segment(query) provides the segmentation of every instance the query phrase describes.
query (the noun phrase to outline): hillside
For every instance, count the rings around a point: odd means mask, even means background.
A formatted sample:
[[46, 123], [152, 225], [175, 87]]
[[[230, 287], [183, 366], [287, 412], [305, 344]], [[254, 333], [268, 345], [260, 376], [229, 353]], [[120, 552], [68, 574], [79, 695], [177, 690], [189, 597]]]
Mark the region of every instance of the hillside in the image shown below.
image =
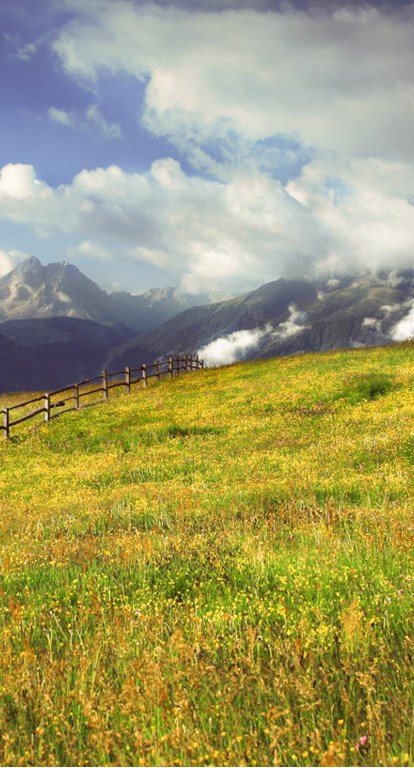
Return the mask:
[[[253, 291], [230, 300], [185, 310], [157, 328], [128, 341], [111, 351], [107, 361], [108, 368], [126, 365], [128, 357], [141, 361], [163, 355], [176, 355], [192, 349], [209, 359], [208, 345], [218, 340], [237, 339], [233, 335], [241, 331], [255, 331], [255, 342], [243, 352], [244, 359], [254, 359], [306, 352], [387, 344], [394, 340], [401, 340], [414, 333], [414, 319], [404, 329], [403, 335], [399, 334], [400, 322], [412, 313], [414, 302], [414, 270], [398, 271], [329, 280], [282, 279], [266, 284]], [[236, 351], [232, 359], [222, 359], [221, 362], [231, 362], [242, 357]]]
[[[245, 363], [178, 377], [65, 417], [33, 432], [26, 424], [11, 443], [0, 442], [0, 529], [1, 533], [0, 616], [0, 763], [6, 765], [412, 765], [414, 574], [413, 471], [414, 452], [413, 345], [408, 343], [380, 349], [333, 352]], [[0, 407], [13, 399], [1, 396]]]

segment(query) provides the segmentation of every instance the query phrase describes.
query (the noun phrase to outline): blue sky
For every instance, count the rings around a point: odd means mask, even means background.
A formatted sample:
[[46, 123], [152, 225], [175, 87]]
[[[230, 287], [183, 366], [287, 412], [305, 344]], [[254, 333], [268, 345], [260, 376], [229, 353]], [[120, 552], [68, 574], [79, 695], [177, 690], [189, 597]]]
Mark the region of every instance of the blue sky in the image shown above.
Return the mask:
[[322, 276], [412, 264], [414, 180], [414, 52], [414, 3], [326, 3], [225, 0], [145, 3], [137, 0], [1, 0], [0, 15], [0, 275], [30, 253], [45, 262], [68, 259], [105, 287], [139, 291], [172, 283], [192, 292], [239, 292], [283, 275], [304, 274]]

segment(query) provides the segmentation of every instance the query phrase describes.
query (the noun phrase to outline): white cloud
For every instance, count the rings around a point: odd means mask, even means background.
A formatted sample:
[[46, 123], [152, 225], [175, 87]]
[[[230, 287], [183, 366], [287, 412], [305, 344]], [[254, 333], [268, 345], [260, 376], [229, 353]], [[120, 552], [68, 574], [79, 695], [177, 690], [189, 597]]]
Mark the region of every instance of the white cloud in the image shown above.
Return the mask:
[[137, 247], [128, 251], [128, 254], [135, 260], [142, 263], [147, 263], [156, 268], [164, 269], [169, 267], [169, 255], [163, 250], [153, 248]]
[[414, 126], [414, 50], [412, 44], [414, 17], [412, 7], [389, 14], [372, 7], [321, 10], [297, 11], [287, 4], [281, 12], [261, 12], [237, 9], [219, 13], [147, 4], [133, 4], [124, 0], [101, 0], [74, 4], [79, 15], [77, 20], [67, 25], [55, 42], [55, 49], [68, 73], [81, 80], [97, 80], [100, 74], [124, 72], [147, 84], [143, 122], [154, 134], [167, 136], [181, 146], [198, 147], [206, 137], [227, 135], [229, 129], [252, 141], [276, 135], [297, 136], [305, 145], [342, 153], [379, 155], [390, 160], [414, 160], [413, 132]]
[[52, 187], [37, 179], [33, 166], [8, 164], [0, 172], [0, 218], [31, 226], [44, 238], [63, 233], [79, 237], [79, 255], [131, 259], [162, 272], [167, 283], [181, 282], [181, 287], [194, 293], [216, 290], [233, 292], [250, 288], [283, 275], [302, 275], [326, 277], [336, 274], [412, 265], [414, 234], [414, 206], [409, 203], [410, 178], [414, 189], [414, 166], [375, 160], [334, 161], [320, 157], [306, 167], [298, 178], [285, 186], [254, 168], [235, 169], [224, 182], [186, 174], [178, 162], [170, 158], [156, 161], [147, 173], [127, 173], [117, 166], [80, 171], [69, 184]]
[[212, 367], [230, 364], [238, 360], [242, 360], [246, 354], [255, 348], [263, 337], [271, 332], [271, 327], [267, 325], [264, 329], [257, 328], [253, 330], [241, 330], [217, 339], [204, 346], [199, 349], [197, 354], [204, 360], [206, 366]]
[[104, 137], [112, 139], [118, 139], [122, 138], [122, 132], [119, 124], [115, 123], [109, 123], [101, 112], [96, 104], [93, 104], [88, 107], [85, 114], [88, 121], [96, 125]]
[[0, 278], [7, 274], [15, 268], [20, 262], [29, 257], [29, 255], [25, 253], [16, 250], [6, 251], [0, 248]]
[[409, 338], [414, 338], [414, 305], [412, 307], [406, 316], [397, 323], [391, 330], [390, 334], [391, 338], [395, 341], [403, 341]]
[[101, 246], [97, 243], [89, 240], [84, 240], [76, 247], [71, 247], [67, 249], [67, 256], [70, 258], [77, 257], [81, 257], [89, 259], [105, 260], [109, 260], [112, 256], [111, 252]]
[[8, 164], [0, 170], [0, 198], [7, 204], [8, 201], [12, 206], [15, 201], [22, 201], [34, 197], [39, 198], [39, 193], [45, 189], [44, 185], [36, 179], [35, 169], [31, 165], [21, 164]]
[[200, 176], [186, 174], [179, 163], [169, 157], [155, 161], [148, 173], [126, 173], [116, 166], [81, 171], [71, 183], [54, 189], [41, 183], [29, 166], [6, 166], [0, 180], [1, 216], [33, 225], [42, 235], [65, 231], [108, 252], [133, 260], [192, 291], [209, 290], [240, 291], [283, 275], [302, 274], [321, 277], [412, 265], [414, 233], [414, 57], [414, 5], [388, 13], [366, 3], [361, 7], [325, 3], [303, 12], [281, 2], [281, 12], [236, 8], [221, 12], [189, 3], [190, 8], [122, 0], [65, 0], [77, 17], [63, 28], [53, 45], [67, 73], [92, 88], [97, 101], [88, 108], [85, 119], [108, 138], [122, 138], [121, 127], [105, 119], [103, 78], [121, 73], [137, 79], [137, 99], [145, 91], [141, 120], [152, 134], [170, 139]]
[[376, 318], [370, 317], [365, 317], [362, 322], [362, 327], [367, 328], [372, 328], [377, 331], [381, 331], [382, 325], [382, 324], [381, 320]]
[[283, 340], [302, 332], [307, 327], [305, 324], [306, 318], [306, 314], [298, 309], [293, 303], [289, 307], [289, 316], [287, 320], [279, 324], [272, 334], [276, 338]]
[[17, 52], [16, 56], [23, 61], [29, 62], [34, 56], [37, 52], [38, 48], [38, 43], [31, 43], [23, 45]]
[[64, 110], [55, 108], [51, 106], [48, 110], [48, 116], [51, 121], [67, 127], [70, 127], [74, 126], [74, 120], [73, 116]]

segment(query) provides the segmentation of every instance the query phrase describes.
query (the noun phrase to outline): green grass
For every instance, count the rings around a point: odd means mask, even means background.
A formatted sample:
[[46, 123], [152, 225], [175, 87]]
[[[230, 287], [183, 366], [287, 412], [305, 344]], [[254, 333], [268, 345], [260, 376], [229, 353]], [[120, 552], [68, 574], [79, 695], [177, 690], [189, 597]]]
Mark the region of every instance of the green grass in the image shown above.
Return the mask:
[[[403, 344], [381, 349], [351, 351], [254, 362], [180, 377], [56, 420], [34, 431], [27, 422], [9, 443], [0, 444], [0, 763], [6, 765], [405, 765], [413, 763], [414, 548], [413, 488], [414, 438], [414, 345]], [[0, 408], [14, 399], [1, 396]]]

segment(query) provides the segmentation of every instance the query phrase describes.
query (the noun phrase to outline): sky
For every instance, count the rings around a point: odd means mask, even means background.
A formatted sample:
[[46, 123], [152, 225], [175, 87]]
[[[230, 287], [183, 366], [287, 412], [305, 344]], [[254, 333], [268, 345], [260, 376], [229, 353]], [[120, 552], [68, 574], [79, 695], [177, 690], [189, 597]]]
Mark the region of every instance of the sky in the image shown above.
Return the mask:
[[193, 293], [237, 294], [285, 275], [327, 279], [337, 275], [414, 266], [414, 2], [348, 2], [297, 0], [175, 0], [0, 0], [0, 277], [30, 254], [44, 262], [68, 260], [107, 289], [135, 292], [172, 284]]

